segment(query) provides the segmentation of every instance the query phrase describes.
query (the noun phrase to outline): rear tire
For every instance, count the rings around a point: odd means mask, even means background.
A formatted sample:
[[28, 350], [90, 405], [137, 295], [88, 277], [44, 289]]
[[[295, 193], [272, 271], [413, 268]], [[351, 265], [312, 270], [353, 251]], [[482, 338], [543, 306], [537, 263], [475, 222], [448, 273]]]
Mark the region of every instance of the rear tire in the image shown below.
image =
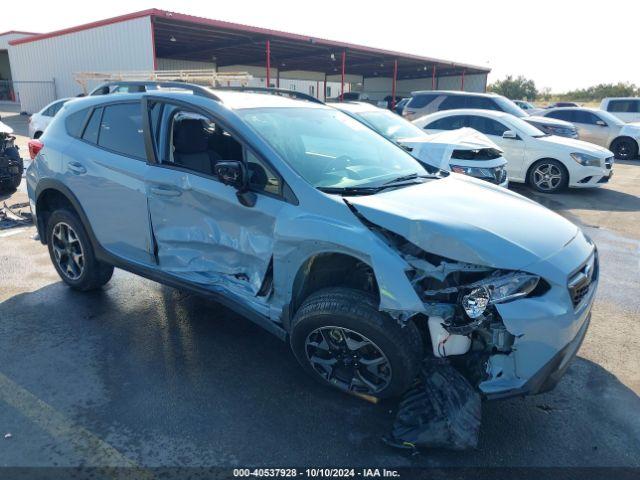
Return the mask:
[[611, 145], [611, 150], [614, 154], [615, 158], [619, 160], [632, 160], [638, 157], [638, 145], [633, 139], [629, 138], [618, 138], [613, 141]]
[[531, 166], [527, 175], [527, 184], [536, 191], [543, 193], [558, 193], [567, 187], [569, 182], [569, 175], [565, 166], [559, 161], [551, 159], [543, 159], [537, 161]]
[[72, 288], [82, 291], [87, 291], [99, 288], [108, 282], [113, 275], [113, 266], [104, 263], [97, 260], [90, 240], [82, 223], [75, 213], [65, 209], [54, 210], [47, 222], [46, 234], [48, 249], [53, 264], [62, 280]]
[[394, 319], [379, 311], [374, 297], [366, 292], [345, 288], [327, 288], [314, 293], [307, 298], [297, 312], [293, 321], [290, 338], [291, 348], [298, 361], [307, 372], [321, 382], [347, 392], [367, 394], [381, 399], [400, 395], [409, 388], [419, 371], [423, 357], [422, 339], [416, 326], [410, 319], [403, 327]]

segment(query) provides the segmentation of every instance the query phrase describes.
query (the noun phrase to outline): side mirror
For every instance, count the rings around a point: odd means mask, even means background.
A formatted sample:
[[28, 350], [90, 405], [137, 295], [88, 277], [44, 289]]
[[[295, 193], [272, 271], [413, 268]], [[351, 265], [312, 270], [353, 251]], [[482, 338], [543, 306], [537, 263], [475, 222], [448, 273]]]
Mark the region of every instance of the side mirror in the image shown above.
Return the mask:
[[607, 123], [605, 121], [601, 120], [598, 120], [594, 123], [596, 123], [596, 125], [603, 127], [607, 126]]
[[248, 207], [252, 207], [255, 205], [257, 198], [256, 194], [248, 190], [249, 180], [248, 170], [243, 162], [235, 160], [228, 161], [220, 161], [215, 164], [214, 172], [217, 177], [223, 184], [231, 186], [237, 189], [236, 195], [241, 204]]
[[505, 139], [517, 139], [517, 133], [511, 130], [505, 130], [507, 131], [503, 132], [502, 138]]

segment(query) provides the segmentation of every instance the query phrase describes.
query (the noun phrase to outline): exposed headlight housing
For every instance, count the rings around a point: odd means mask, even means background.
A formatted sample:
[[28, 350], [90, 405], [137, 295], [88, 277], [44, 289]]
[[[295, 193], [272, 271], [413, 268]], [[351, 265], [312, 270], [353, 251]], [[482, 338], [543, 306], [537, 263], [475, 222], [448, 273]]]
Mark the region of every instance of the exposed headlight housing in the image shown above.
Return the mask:
[[538, 276], [520, 272], [516, 272], [501, 276], [485, 279], [468, 286], [466, 294], [461, 295], [460, 300], [460, 304], [469, 318], [478, 318], [483, 315], [488, 306], [495, 304], [502, 303], [526, 296], [534, 290], [540, 280]]
[[589, 154], [574, 152], [576, 153], [570, 153], [570, 155], [573, 159], [575, 161], [579, 164], [585, 166], [599, 167], [602, 166], [602, 160], [598, 157]]

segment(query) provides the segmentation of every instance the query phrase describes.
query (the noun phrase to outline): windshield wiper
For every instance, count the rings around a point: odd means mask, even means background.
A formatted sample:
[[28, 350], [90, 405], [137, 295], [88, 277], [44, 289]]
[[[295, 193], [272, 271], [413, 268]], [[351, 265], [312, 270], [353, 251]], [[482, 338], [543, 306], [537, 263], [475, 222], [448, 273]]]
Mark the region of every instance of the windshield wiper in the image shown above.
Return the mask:
[[382, 184], [386, 186], [393, 184], [422, 178], [436, 178], [438, 177], [437, 173], [431, 174], [423, 174], [414, 173], [402, 176], [401, 176], [388, 181]]
[[384, 187], [361, 187], [353, 186], [351, 187], [316, 187], [321, 191], [325, 193], [333, 194], [350, 195], [367, 195], [376, 193]]

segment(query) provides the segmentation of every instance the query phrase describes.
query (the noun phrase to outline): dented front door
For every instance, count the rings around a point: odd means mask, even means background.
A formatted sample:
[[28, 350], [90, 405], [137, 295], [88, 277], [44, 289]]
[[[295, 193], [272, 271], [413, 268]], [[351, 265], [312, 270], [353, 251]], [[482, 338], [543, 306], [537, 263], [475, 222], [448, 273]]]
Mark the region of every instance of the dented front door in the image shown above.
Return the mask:
[[182, 170], [153, 165], [149, 170], [147, 185], [150, 217], [157, 250], [157, 258], [160, 269], [189, 281], [214, 288], [223, 287], [243, 291], [254, 296], [260, 290], [272, 256], [275, 219], [282, 205], [282, 201], [260, 194], [255, 206], [247, 207], [240, 204], [234, 188], [223, 184], [216, 180]]

